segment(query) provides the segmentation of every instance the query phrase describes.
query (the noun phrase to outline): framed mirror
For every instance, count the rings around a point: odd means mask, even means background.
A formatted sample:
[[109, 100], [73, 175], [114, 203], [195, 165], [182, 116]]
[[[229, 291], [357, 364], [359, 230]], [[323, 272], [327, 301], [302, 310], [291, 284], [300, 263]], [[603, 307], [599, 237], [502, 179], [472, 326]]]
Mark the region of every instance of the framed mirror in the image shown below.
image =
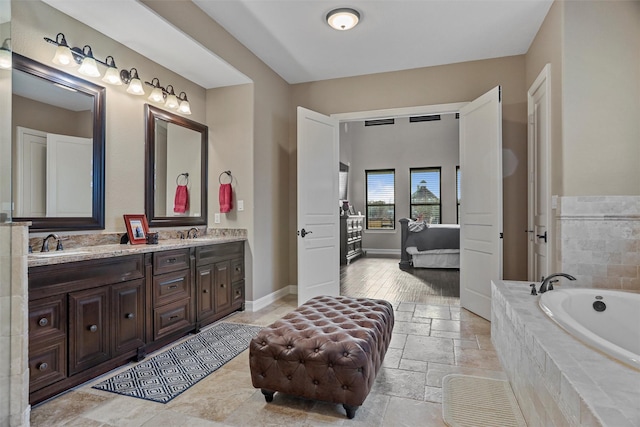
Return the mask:
[[105, 88], [71, 75], [13, 52], [12, 89], [13, 191], [13, 221], [32, 221], [31, 230], [46, 231], [104, 229], [105, 209]]
[[207, 126], [145, 103], [146, 130], [145, 195], [145, 211], [150, 227], [169, 226], [194, 226], [207, 224], [207, 194], [208, 130]]

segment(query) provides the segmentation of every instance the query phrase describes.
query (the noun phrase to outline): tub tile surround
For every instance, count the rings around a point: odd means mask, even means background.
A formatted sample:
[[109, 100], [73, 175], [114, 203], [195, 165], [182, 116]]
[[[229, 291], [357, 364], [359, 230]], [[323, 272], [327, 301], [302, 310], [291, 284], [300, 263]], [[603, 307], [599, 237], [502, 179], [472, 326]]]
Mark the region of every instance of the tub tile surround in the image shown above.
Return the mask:
[[573, 196], [571, 197], [559, 197], [556, 213], [556, 259], [558, 270], [574, 275], [578, 280], [574, 283], [564, 282], [567, 286], [619, 289], [640, 291], [640, 196]]
[[640, 426], [640, 371], [623, 364], [587, 346], [564, 331], [545, 315], [538, 305], [539, 296], [531, 296], [528, 282], [497, 281], [492, 283], [492, 310], [491, 337], [503, 367], [506, 372], [528, 425], [561, 426], [612, 426], [621, 427]]

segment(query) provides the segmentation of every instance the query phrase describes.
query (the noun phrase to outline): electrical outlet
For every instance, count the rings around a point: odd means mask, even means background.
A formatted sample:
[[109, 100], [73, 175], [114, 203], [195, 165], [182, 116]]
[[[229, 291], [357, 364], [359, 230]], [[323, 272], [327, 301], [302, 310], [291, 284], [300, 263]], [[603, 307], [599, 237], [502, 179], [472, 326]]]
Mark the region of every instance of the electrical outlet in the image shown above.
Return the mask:
[[214, 218], [214, 223], [220, 223], [220, 213], [215, 213]]
[[244, 209], [244, 201], [242, 200], [238, 200], [238, 211], [243, 211]]

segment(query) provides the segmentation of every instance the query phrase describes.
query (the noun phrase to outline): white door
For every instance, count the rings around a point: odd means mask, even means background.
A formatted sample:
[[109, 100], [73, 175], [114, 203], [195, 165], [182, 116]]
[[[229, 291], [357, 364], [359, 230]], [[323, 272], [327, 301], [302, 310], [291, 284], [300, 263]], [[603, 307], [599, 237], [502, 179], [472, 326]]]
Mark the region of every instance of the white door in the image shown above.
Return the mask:
[[491, 280], [502, 279], [502, 139], [501, 88], [498, 86], [467, 105], [460, 110], [461, 223], [460, 260], [460, 300], [461, 306], [487, 319], [491, 318]]
[[14, 216], [19, 217], [42, 217], [46, 216], [46, 165], [47, 149], [46, 132], [21, 127], [17, 127], [16, 133], [18, 142], [17, 149], [17, 190], [15, 199], [16, 201]]
[[47, 206], [47, 216], [60, 217], [92, 217], [93, 155], [93, 144], [91, 138], [84, 138], [65, 135], [47, 134], [47, 188], [46, 192]]
[[528, 238], [528, 280], [537, 281], [549, 274], [551, 270], [551, 264], [549, 222], [551, 218], [549, 169], [550, 165], [550, 93], [549, 89], [550, 77], [550, 64], [547, 64], [528, 91], [528, 113], [529, 121], [528, 144], [528, 226], [527, 230]]
[[340, 292], [339, 271], [339, 214], [337, 178], [339, 165], [338, 126], [337, 120], [298, 106], [297, 113], [297, 181], [298, 271], [298, 305], [302, 304], [314, 296], [323, 295], [337, 296]]

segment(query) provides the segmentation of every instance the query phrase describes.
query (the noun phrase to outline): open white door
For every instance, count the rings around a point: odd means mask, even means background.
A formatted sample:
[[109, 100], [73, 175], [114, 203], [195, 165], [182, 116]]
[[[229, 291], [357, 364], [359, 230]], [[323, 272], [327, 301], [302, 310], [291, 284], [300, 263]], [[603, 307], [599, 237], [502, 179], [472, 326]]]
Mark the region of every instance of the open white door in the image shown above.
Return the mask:
[[297, 202], [298, 247], [298, 306], [315, 296], [322, 295], [338, 296], [340, 292], [339, 271], [339, 215], [337, 178], [339, 165], [338, 126], [337, 120], [298, 106], [297, 113]]
[[549, 225], [551, 215], [550, 196], [551, 192], [549, 171], [551, 159], [550, 152], [550, 119], [550, 64], [547, 64], [528, 91], [528, 111], [529, 123], [528, 146], [528, 230], [528, 281], [538, 281], [547, 276], [551, 271], [551, 263]]
[[461, 225], [460, 248], [460, 302], [461, 306], [489, 320], [491, 316], [491, 280], [502, 279], [502, 139], [501, 88], [498, 86], [467, 105], [460, 110]]

